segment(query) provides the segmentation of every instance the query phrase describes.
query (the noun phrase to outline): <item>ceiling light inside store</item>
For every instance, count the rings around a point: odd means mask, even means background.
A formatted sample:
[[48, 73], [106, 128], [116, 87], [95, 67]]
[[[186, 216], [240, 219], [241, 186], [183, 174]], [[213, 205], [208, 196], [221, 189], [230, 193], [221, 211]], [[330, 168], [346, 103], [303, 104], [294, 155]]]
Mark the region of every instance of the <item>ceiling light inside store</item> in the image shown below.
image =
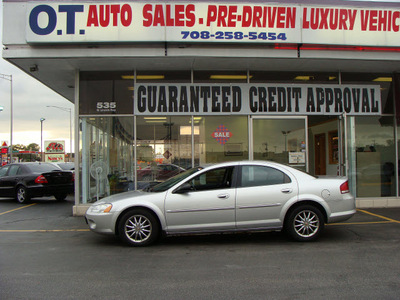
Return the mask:
[[167, 118], [165, 117], [144, 117], [145, 122], [148, 123], [165, 123], [167, 120]]
[[[219, 80], [244, 80], [248, 78], [247, 75], [210, 75], [210, 79]], [[250, 79], [254, 76], [250, 75], [249, 77]]]
[[[136, 78], [138, 80], [154, 80], [165, 79], [165, 75], [137, 75]], [[122, 75], [121, 78], [125, 80], [131, 80], [135, 79], [135, 76], [133, 75]]]
[[314, 80], [314, 76], [297, 76], [293, 79], [296, 80], [301, 80], [303, 81]]
[[380, 82], [392, 82], [392, 77], [379, 77], [374, 79], [371, 81]]
[[[200, 123], [203, 117], [193, 117], [194, 123]], [[192, 120], [189, 120], [190, 125], [192, 122]]]
[[334, 80], [338, 77], [335, 76], [329, 76], [329, 81]]
[[[192, 131], [192, 126], [180, 126], [180, 135], [191, 135]], [[199, 126], [194, 126], [194, 135], [199, 135]]]
[[144, 122], [149, 123], [165, 123], [165, 120], [147, 120]]

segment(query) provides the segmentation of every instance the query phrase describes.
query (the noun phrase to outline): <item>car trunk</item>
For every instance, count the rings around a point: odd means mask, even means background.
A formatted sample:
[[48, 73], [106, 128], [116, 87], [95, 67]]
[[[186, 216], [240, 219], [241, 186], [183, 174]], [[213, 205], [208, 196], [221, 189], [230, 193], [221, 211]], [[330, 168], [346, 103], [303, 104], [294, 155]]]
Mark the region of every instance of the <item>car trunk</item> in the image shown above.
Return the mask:
[[53, 172], [49, 172], [41, 174], [47, 179], [49, 185], [58, 184], [68, 184], [72, 182], [74, 180], [72, 179], [73, 175], [72, 172], [54, 171]]

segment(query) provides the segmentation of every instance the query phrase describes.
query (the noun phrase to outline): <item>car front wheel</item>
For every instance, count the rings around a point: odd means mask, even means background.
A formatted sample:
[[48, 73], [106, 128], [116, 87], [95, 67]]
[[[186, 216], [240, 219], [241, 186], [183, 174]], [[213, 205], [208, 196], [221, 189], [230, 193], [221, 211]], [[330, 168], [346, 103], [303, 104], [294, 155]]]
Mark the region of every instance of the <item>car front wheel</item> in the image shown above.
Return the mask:
[[285, 225], [286, 232], [288, 233], [290, 237], [297, 241], [307, 242], [316, 240], [320, 235], [324, 228], [324, 219], [322, 214], [319, 209], [311, 205], [303, 205], [293, 210], [290, 214]]
[[159, 233], [159, 229], [157, 221], [155, 217], [149, 212], [145, 210], [141, 209], [135, 209], [124, 214], [120, 220], [118, 226], [118, 233], [121, 240], [131, 246], [145, 246], [149, 245], [153, 243], [157, 240]]
[[18, 186], [16, 192], [16, 199], [18, 203], [22, 204], [27, 203], [30, 199], [29, 193], [28, 192], [26, 188], [22, 186]]

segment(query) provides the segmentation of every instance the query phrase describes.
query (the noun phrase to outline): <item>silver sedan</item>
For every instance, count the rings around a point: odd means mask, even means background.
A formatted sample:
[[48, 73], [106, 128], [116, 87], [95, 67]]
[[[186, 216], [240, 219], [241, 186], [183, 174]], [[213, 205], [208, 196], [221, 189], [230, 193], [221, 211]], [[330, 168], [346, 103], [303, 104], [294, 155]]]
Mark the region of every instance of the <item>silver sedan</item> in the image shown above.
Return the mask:
[[163, 231], [167, 235], [224, 232], [253, 231], [260, 230], [267, 231], [284, 230], [293, 239], [299, 241], [314, 241], [320, 236], [326, 223], [345, 221], [355, 214], [355, 200], [349, 191], [348, 181], [346, 177], [324, 178], [317, 178], [285, 165], [270, 162], [243, 161], [216, 164], [204, 168], [200, 167], [191, 169], [153, 187], [147, 191], [132, 191], [107, 197], [96, 202], [87, 210], [86, 220], [91, 230], [98, 233], [118, 235], [123, 241], [132, 246], [144, 246], [154, 243]]

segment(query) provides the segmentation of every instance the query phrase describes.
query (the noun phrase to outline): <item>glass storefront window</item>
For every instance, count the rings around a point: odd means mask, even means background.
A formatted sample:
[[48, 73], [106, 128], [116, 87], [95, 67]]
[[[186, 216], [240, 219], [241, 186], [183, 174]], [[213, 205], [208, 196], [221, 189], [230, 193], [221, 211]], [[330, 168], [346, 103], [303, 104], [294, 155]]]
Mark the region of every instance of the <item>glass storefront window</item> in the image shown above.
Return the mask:
[[79, 115], [133, 115], [133, 71], [127, 71], [125, 72], [80, 72], [80, 81], [79, 92], [80, 96], [79, 107]]
[[248, 120], [247, 116], [194, 116], [194, 126], [199, 130], [197, 135], [195, 129], [195, 139], [194, 152], [195, 166], [211, 163], [230, 161], [245, 160], [249, 159], [248, 130]]
[[253, 155], [255, 160], [267, 160], [289, 165], [300, 169], [306, 172], [307, 156], [307, 152], [305, 129], [306, 125], [305, 118], [300, 119], [288, 118], [253, 118]]
[[340, 144], [339, 139], [344, 139], [340, 135], [338, 123], [339, 121], [337, 116], [316, 116], [308, 116], [308, 121], [309, 163], [309, 170], [310, 174], [319, 176], [320, 175], [327, 175], [334, 176], [339, 174], [340, 156]]
[[[171, 71], [161, 70], [148, 71], [138, 70], [136, 74], [136, 82], [144, 83], [148, 82], [153, 83], [179, 83], [190, 82], [191, 78], [191, 72], [187, 70]], [[131, 79], [134, 79], [133, 75]]]
[[82, 146], [81, 151], [82, 159], [81, 179], [82, 203], [88, 203], [93, 202], [106, 196], [134, 189], [133, 128], [133, 117], [92, 117], [81, 119], [82, 135], [81, 144]]
[[247, 71], [243, 70], [245, 71], [194, 71], [193, 78], [194, 76], [194, 82], [197, 83], [233, 83], [231, 82], [240, 83], [246, 83], [247, 81]]
[[[271, 160], [290, 165], [317, 175], [337, 175], [342, 165], [348, 164], [348, 176], [352, 186], [352, 192], [358, 197], [387, 197], [396, 195], [396, 162], [393, 109], [394, 103], [392, 76], [385, 74], [278, 72], [248, 71], [143, 71], [121, 72], [81, 72], [80, 76], [81, 168], [81, 203], [89, 203], [106, 196], [130, 190], [152, 186], [186, 170], [204, 164], [252, 159], [261, 160]], [[383, 116], [347, 116], [350, 125], [343, 126], [342, 117], [318, 115], [304, 116], [233, 115], [215, 116], [188, 115], [182, 116], [133, 116], [134, 80], [138, 82], [171, 83], [211, 83], [300, 83], [380, 85]], [[341, 151], [346, 144], [348, 152]]]
[[[192, 167], [192, 153], [191, 122], [191, 116], [182, 117], [176, 116], [171, 117], [167, 116], [149, 116], [147, 117], [136, 117], [137, 131], [137, 139], [136, 156], [138, 185], [138, 189], [142, 189], [159, 182], [161, 182], [186, 170]], [[198, 129], [195, 128], [195, 134]]]
[[382, 114], [393, 114], [394, 110], [394, 104], [393, 89], [394, 91], [393, 85], [392, 74], [370, 73], [341, 73], [342, 84], [358, 84], [379, 85], [381, 92], [381, 106]]
[[385, 116], [381, 117], [355, 117], [355, 124], [356, 169], [355, 174], [349, 174], [356, 177], [356, 197], [382, 197], [393, 196], [396, 194], [395, 169], [396, 164], [395, 161], [394, 127], [393, 123], [395, 119], [391, 116]]
[[308, 71], [300, 72], [273, 72], [251, 71], [250, 74], [250, 82], [253, 83], [310, 83], [315, 84], [319, 83], [328, 84], [338, 84], [339, 80], [339, 73], [315, 72], [306, 72]]

